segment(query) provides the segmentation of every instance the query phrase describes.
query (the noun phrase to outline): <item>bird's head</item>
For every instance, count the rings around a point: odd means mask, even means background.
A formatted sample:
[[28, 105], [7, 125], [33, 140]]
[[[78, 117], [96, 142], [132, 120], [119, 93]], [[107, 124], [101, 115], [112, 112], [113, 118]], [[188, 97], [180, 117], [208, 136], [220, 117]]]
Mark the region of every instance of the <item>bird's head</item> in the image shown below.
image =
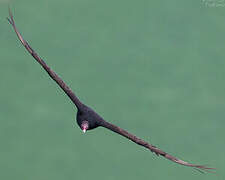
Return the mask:
[[81, 130], [85, 133], [89, 128], [89, 124], [88, 121], [83, 121], [80, 126]]

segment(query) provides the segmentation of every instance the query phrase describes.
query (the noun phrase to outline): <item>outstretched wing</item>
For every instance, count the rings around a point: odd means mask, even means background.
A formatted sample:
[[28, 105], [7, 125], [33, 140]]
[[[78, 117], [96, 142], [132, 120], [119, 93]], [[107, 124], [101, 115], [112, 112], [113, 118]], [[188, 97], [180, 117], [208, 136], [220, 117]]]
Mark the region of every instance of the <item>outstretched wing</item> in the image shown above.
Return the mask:
[[106, 128], [119, 134], [127, 138], [135, 143], [148, 149], [152, 152], [156, 154], [158, 156], [162, 156], [174, 162], [182, 165], [191, 167], [196, 168], [199, 170], [204, 170], [206, 171], [214, 169], [215, 168], [211, 168], [201, 165], [197, 165], [186, 162], [175, 157], [169, 154], [154, 146], [148, 143], [132, 134], [129, 133], [125, 130], [108, 122], [102, 119], [101, 126]]
[[7, 19], [12, 26], [14, 30], [22, 44], [26, 49], [33, 57], [45, 70], [49, 75], [63, 90], [69, 97], [76, 106], [78, 109], [82, 106], [84, 105], [82, 103], [73, 92], [65, 83], [49, 66], [45, 63], [43, 59], [41, 59], [37, 53], [33, 50], [26, 40], [24, 40], [22, 36], [16, 27], [13, 16], [9, 8], [9, 16], [11, 17], [7, 18]]

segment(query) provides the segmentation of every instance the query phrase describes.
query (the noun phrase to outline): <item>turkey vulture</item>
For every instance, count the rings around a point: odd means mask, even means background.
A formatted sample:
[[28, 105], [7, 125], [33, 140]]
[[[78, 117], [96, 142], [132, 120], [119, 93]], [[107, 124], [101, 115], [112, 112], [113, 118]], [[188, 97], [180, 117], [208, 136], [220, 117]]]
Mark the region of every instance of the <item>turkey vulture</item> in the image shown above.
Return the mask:
[[122, 136], [123, 136], [137, 144], [146, 148], [157, 155], [158, 156], [162, 156], [176, 163], [186, 166], [192, 167], [198, 169], [199, 171], [203, 170], [207, 171], [213, 169], [202, 165], [198, 165], [189, 163], [179, 159], [163, 151], [151, 144], [146, 142], [143, 140], [132, 134], [121, 128], [106, 121], [99, 115], [93, 110], [78, 99], [78, 98], [74, 93], [57, 74], [46, 64], [43, 60], [31, 47], [26, 40], [25, 41], [17, 28], [12, 14], [10, 10], [9, 11], [9, 18], [7, 18], [7, 19], [12, 26], [15, 32], [22, 44], [26, 49], [33, 57], [45, 70], [49, 75], [61, 88], [68, 96], [77, 108], [77, 116], [76, 114], [77, 123], [83, 132], [94, 129], [98, 127], [103, 127], [108, 129]]

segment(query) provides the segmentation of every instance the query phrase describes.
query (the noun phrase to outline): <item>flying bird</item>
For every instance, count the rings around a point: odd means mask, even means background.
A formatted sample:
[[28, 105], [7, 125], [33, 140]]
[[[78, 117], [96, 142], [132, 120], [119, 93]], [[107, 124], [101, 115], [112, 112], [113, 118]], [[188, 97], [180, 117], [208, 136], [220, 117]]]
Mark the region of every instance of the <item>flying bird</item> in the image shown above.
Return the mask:
[[7, 18], [7, 19], [12, 26], [17, 36], [21, 42], [22, 44], [31, 55], [44, 69], [48, 74], [61, 88], [68, 96], [77, 108], [77, 113], [76, 117], [77, 123], [80, 128], [84, 132], [94, 129], [98, 127], [103, 127], [108, 129], [134, 142], [135, 143], [148, 149], [152, 152], [154, 153], [158, 156], [162, 156], [167, 159], [181, 165], [192, 167], [202, 172], [202, 170], [207, 171], [214, 169], [215, 168], [210, 168], [202, 165], [198, 165], [186, 162], [175, 157], [165, 152], [153, 145], [145, 141], [134, 135], [119, 127], [106, 121], [98, 114], [91, 108], [84, 104], [66, 84], [44, 61], [32, 48], [28, 43], [22, 36], [16, 27], [14, 19], [10, 9], [9, 10], [9, 18]]

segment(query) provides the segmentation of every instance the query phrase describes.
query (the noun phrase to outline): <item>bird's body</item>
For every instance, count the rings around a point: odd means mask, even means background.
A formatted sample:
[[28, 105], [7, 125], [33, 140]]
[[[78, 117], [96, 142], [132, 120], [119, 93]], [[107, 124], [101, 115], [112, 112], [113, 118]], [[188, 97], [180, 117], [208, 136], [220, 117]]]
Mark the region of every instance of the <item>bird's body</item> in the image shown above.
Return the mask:
[[78, 109], [76, 119], [77, 119], [77, 123], [82, 130], [83, 130], [83, 129], [82, 125], [86, 123], [87, 123], [88, 128], [84, 131], [89, 130], [91, 130], [96, 128], [100, 126], [102, 124], [103, 118], [102, 119], [100, 115], [99, 115], [93, 110], [89, 107], [85, 105], [83, 105], [82, 108], [80, 108]]
[[10, 11], [9, 10], [10, 16], [10, 18], [8, 18], [9, 23], [12, 25], [19, 39], [23, 45], [27, 50], [34, 58], [44, 69], [49, 75], [62, 89], [68, 96], [77, 108], [77, 116], [76, 114], [77, 123], [81, 129], [85, 132], [96, 128], [100, 126], [108, 129], [112, 131], [121, 135], [137, 144], [142, 146], [148, 149], [153, 152], [157, 155], [160, 155], [174, 162], [182, 165], [196, 168], [200, 170], [207, 170], [212, 169], [214, 168], [209, 168], [201, 165], [197, 165], [186, 162], [179, 159], [171, 155], [148, 143], [134, 135], [121, 128], [106, 121], [91, 108], [86, 105], [82, 102], [79, 99], [75, 94], [65, 83], [38, 55], [31, 47], [28, 43], [29, 42], [25, 41], [17, 29], [12, 15]]

